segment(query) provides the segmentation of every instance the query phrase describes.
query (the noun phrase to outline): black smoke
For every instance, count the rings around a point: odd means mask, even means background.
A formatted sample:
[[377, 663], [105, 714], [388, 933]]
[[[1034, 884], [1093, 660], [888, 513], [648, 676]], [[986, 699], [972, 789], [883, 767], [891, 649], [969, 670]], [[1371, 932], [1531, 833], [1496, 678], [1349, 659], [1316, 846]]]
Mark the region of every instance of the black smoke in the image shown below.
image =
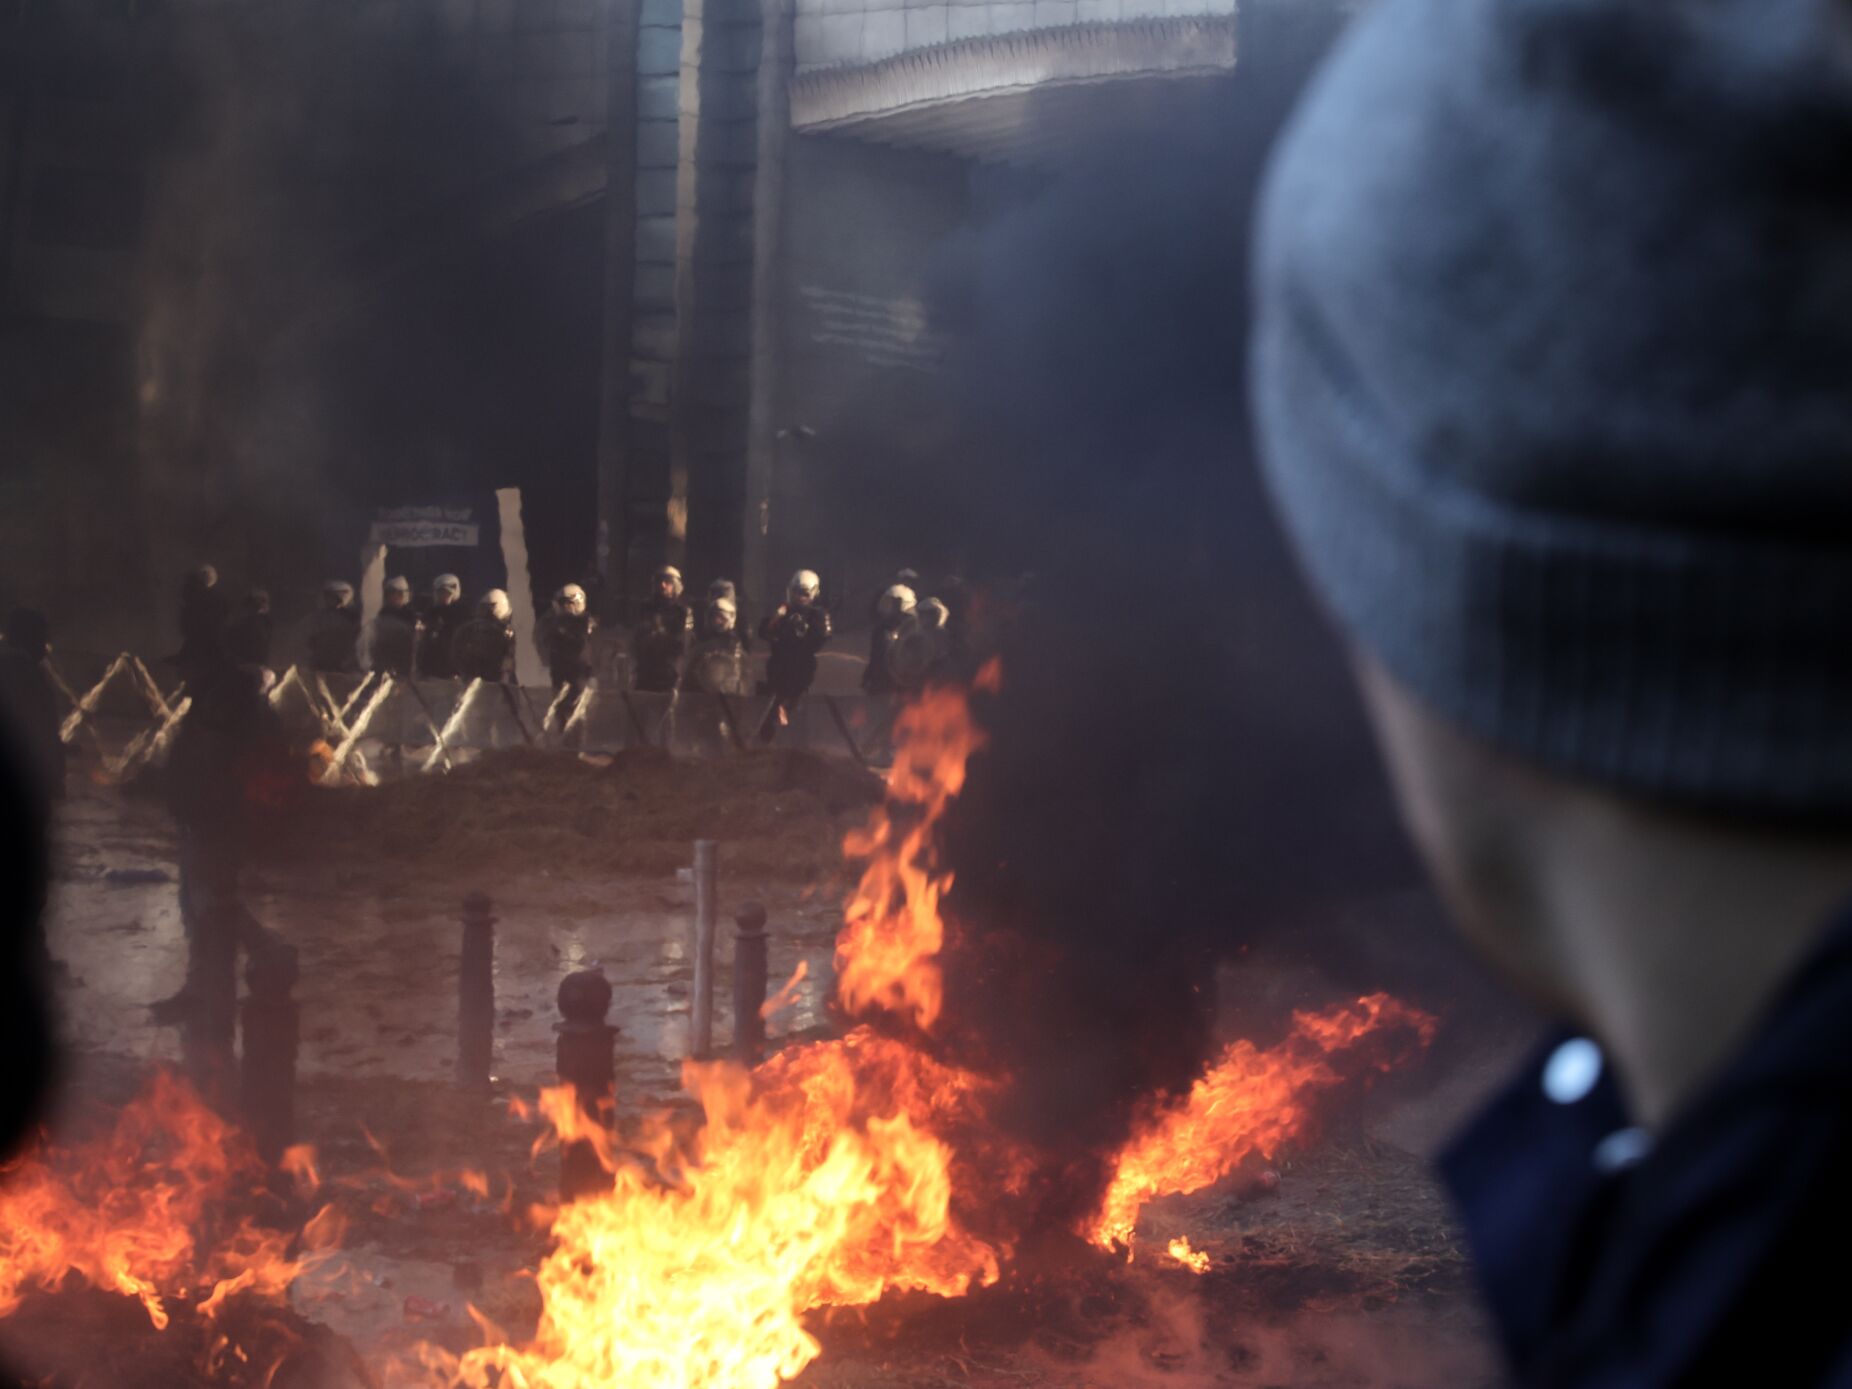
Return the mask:
[[1045, 1192], [1045, 1218], [1062, 1224], [1097, 1191], [1100, 1157], [1123, 1136], [1138, 1097], [1185, 1088], [1211, 1049], [1215, 959], [1287, 933], [1309, 899], [1342, 897], [1412, 878], [1340, 660], [1292, 570], [1252, 469], [1243, 386], [1248, 218], [1267, 151], [1298, 89], [1342, 25], [1333, 6], [1284, 2], [1243, 6], [1239, 73], [1205, 91], [1186, 124], [1161, 126], [1070, 162], [1043, 189], [954, 248], [940, 268], [935, 313], [960, 342], [956, 408], [978, 443], [951, 468], [945, 491], [965, 501], [970, 547], [993, 567], [1034, 571], [1001, 638], [1004, 687], [980, 709], [991, 736], [948, 823], [948, 850], [959, 877], [949, 906], [957, 934], [949, 965], [954, 1030], [1017, 1080], [1016, 1130], [1070, 1159]]

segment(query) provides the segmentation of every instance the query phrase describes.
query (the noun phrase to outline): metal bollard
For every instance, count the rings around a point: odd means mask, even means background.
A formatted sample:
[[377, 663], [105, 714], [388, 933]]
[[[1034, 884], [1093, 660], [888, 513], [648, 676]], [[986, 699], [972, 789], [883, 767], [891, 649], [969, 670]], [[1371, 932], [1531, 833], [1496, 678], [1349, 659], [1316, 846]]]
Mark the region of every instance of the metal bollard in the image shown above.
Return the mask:
[[457, 1066], [458, 1085], [469, 1090], [486, 1091], [491, 1085], [495, 1007], [494, 980], [494, 918], [491, 900], [482, 892], [470, 893], [462, 903], [462, 936], [459, 966], [459, 1048]]
[[[614, 1109], [615, 1039], [617, 1030], [605, 1021], [612, 998], [612, 988], [600, 970], [587, 970], [567, 975], [558, 989], [558, 1005], [565, 1021], [560, 1024], [555, 1066], [560, 1080], [573, 1086], [581, 1114], [600, 1126], [609, 1127]], [[561, 1144], [560, 1190], [563, 1201], [611, 1188], [611, 1175], [599, 1161], [595, 1147], [586, 1140], [577, 1140]]]
[[736, 939], [733, 980], [734, 1054], [737, 1060], [748, 1065], [755, 1064], [762, 1056], [765, 1039], [765, 1020], [762, 1014], [768, 983], [767, 911], [758, 901], [742, 904], [736, 914]]
[[274, 1166], [294, 1140], [295, 1088], [301, 1013], [292, 991], [300, 976], [297, 948], [273, 940], [250, 952], [246, 972], [248, 992], [242, 1012], [241, 1106], [261, 1159]]
[[717, 929], [717, 841], [697, 840], [694, 846], [693, 872], [695, 899], [692, 1019], [690, 1038], [690, 1056], [705, 1057], [712, 1053], [714, 952]]

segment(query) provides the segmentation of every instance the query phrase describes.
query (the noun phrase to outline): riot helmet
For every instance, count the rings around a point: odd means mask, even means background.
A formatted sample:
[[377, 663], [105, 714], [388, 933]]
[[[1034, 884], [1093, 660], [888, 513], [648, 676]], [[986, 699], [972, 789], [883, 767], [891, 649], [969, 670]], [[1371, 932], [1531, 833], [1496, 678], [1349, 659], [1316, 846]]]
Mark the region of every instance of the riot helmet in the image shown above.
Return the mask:
[[445, 573], [439, 575], [433, 580], [432, 589], [433, 600], [439, 607], [455, 603], [460, 599], [462, 591], [460, 580], [453, 574]]
[[350, 606], [354, 597], [354, 587], [344, 580], [328, 580], [322, 587], [322, 594], [326, 608], [333, 610], [343, 610]]
[[506, 624], [511, 618], [513, 612], [512, 605], [505, 591], [493, 588], [485, 593], [478, 604], [478, 615]]
[[877, 602], [877, 612], [883, 622], [892, 623], [915, 610], [917, 603], [916, 595], [911, 588], [896, 583], [887, 589]]
[[820, 593], [820, 579], [814, 571], [804, 569], [796, 572], [790, 580], [787, 591], [789, 601], [797, 605], [807, 605], [816, 601]]

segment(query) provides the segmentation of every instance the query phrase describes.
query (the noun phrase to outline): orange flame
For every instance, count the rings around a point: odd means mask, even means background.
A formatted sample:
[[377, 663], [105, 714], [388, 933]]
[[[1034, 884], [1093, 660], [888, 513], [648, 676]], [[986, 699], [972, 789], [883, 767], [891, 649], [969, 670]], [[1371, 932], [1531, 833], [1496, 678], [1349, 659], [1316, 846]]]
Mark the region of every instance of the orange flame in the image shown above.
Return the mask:
[[1167, 1252], [1170, 1257], [1194, 1273], [1200, 1275], [1207, 1272], [1211, 1263], [1210, 1256], [1205, 1252], [1194, 1250], [1187, 1237], [1180, 1236], [1169, 1241]]
[[202, 1249], [202, 1236], [227, 1198], [263, 1178], [262, 1166], [241, 1135], [207, 1107], [173, 1074], [157, 1071], [144, 1094], [121, 1110], [110, 1133], [67, 1151], [44, 1144], [0, 1171], [0, 1317], [13, 1312], [29, 1288], [54, 1289], [68, 1277], [139, 1299], [157, 1330], [169, 1325], [168, 1299], [199, 1296], [201, 1313], [212, 1315], [232, 1294], [248, 1290], [270, 1298], [280, 1297], [300, 1266], [285, 1255], [289, 1235], [260, 1228], [247, 1218]]
[[[901, 711], [894, 724], [895, 762], [888, 775], [885, 802], [873, 812], [867, 825], [845, 836], [844, 855], [866, 861], [860, 883], [848, 903], [836, 950], [839, 1001], [851, 1016], [881, 1009], [909, 1019], [921, 1030], [931, 1030], [943, 1007], [943, 978], [936, 959], [945, 941], [939, 905], [954, 876], [939, 863], [934, 834], [947, 806], [962, 792], [968, 759], [986, 740], [972, 718], [966, 691], [948, 686], [928, 689]], [[977, 688], [997, 689], [1001, 666], [993, 659], [977, 677]]]
[[732, 1063], [687, 1064], [684, 1084], [700, 1100], [705, 1124], [685, 1141], [667, 1116], [647, 1118], [630, 1148], [653, 1161], [619, 1165], [611, 1191], [561, 1208], [552, 1225], [554, 1247], [537, 1272], [544, 1310], [531, 1344], [485, 1346], [453, 1361], [426, 1347], [430, 1368], [467, 1386], [513, 1384], [543, 1389], [619, 1383], [630, 1389], [767, 1389], [798, 1374], [821, 1350], [802, 1318], [815, 1307], [867, 1305], [891, 1289], [919, 1289], [951, 1297], [998, 1277], [999, 1252], [959, 1228], [952, 1214], [952, 1151], [931, 1124], [964, 1111], [981, 1082], [860, 1029], [843, 1039], [788, 1050], [752, 1073]]
[[1141, 1206], [1151, 1198], [1200, 1190], [1222, 1178], [1251, 1156], [1270, 1157], [1305, 1128], [1313, 1092], [1339, 1084], [1343, 1078], [1333, 1059], [1379, 1028], [1398, 1026], [1412, 1029], [1418, 1046], [1425, 1047], [1433, 1036], [1437, 1020], [1380, 992], [1322, 1013], [1297, 1012], [1287, 1038], [1266, 1050], [1242, 1039], [1230, 1044], [1211, 1068], [1195, 1082], [1183, 1103], [1152, 1114], [1117, 1156], [1108, 1189], [1086, 1235], [1101, 1248], [1130, 1247]]
[[793, 1005], [796, 1001], [800, 986], [808, 976], [808, 962], [800, 960], [789, 980], [770, 998], [761, 1004], [759, 1011], [762, 1020], [769, 1020], [778, 1013]]

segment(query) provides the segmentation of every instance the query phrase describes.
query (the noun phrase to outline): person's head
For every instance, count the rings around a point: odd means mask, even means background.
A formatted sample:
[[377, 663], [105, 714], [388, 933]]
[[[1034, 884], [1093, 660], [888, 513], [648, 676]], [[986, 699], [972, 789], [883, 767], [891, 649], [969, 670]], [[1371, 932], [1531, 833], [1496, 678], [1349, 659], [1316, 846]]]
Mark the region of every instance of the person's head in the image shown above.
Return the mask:
[[562, 587], [555, 596], [555, 603], [557, 610], [566, 615], [577, 616], [585, 613], [588, 603], [587, 596], [583, 588], [576, 584], [567, 584]]
[[710, 632], [716, 635], [723, 635], [733, 632], [737, 627], [738, 613], [736, 601], [729, 597], [716, 597], [708, 604], [708, 625]]
[[50, 650], [50, 625], [44, 614], [37, 609], [18, 607], [7, 612], [3, 633], [5, 645], [10, 649], [20, 652], [34, 660], [42, 659]]
[[877, 603], [877, 612], [883, 624], [892, 625], [915, 610], [917, 603], [915, 592], [909, 587], [895, 583], [883, 593]]
[[707, 598], [711, 602], [722, 598], [737, 602], [737, 591], [735, 583], [729, 579], [723, 577], [714, 579], [709, 584], [707, 590]]
[[252, 588], [246, 594], [244, 604], [246, 612], [258, 616], [266, 616], [270, 614], [272, 605], [270, 593], [262, 588]]
[[189, 571], [183, 578], [183, 589], [192, 592], [203, 592], [215, 588], [218, 582], [218, 572], [212, 564], [201, 564]]
[[436, 607], [447, 607], [460, 601], [462, 590], [460, 581], [456, 575], [447, 573], [436, 576], [432, 585], [432, 601]]
[[513, 611], [511, 602], [505, 591], [498, 589], [493, 589], [486, 592], [479, 601], [477, 609], [479, 616], [504, 624], [511, 620]]
[[653, 576], [655, 597], [662, 600], [674, 600], [679, 598], [683, 591], [683, 578], [679, 570], [673, 565], [662, 565], [655, 570]]
[[920, 573], [914, 568], [901, 568], [896, 572], [892, 586], [898, 586], [917, 591], [921, 581]]
[[820, 579], [814, 571], [804, 569], [796, 572], [792, 577], [787, 588], [787, 602], [794, 607], [806, 607], [815, 603], [820, 595]]
[[337, 611], [349, 608], [354, 600], [354, 587], [344, 580], [329, 580], [322, 586], [322, 595], [325, 608]]
[[[1275, 154], [1257, 219], [1250, 380], [1263, 469], [1313, 586], [1355, 649], [1364, 689], [1410, 829], [1458, 915], [1479, 944], [1539, 996], [1571, 989], [1551, 955], [1564, 873], [1600, 849], [1584, 828], [1599, 821], [1657, 837], [1723, 832], [1790, 843], [1798, 824], [1834, 837], [1852, 820], [1852, 651], [1843, 635], [1852, 612], [1852, 398], [1834, 366], [1852, 346], [1852, 213], [1837, 193], [1852, 140], [1852, 78], [1819, 32], [1771, 23], [1752, 46], [1731, 23], [1707, 29], [1678, 8], [1452, 6], [1443, 0], [1390, 0], [1367, 11], [1312, 86]], [[1638, 68], [1623, 95], [1610, 77]]]
[[384, 606], [389, 609], [403, 609], [411, 605], [412, 589], [408, 579], [402, 576], [396, 576], [386, 581], [383, 588], [383, 598]]

